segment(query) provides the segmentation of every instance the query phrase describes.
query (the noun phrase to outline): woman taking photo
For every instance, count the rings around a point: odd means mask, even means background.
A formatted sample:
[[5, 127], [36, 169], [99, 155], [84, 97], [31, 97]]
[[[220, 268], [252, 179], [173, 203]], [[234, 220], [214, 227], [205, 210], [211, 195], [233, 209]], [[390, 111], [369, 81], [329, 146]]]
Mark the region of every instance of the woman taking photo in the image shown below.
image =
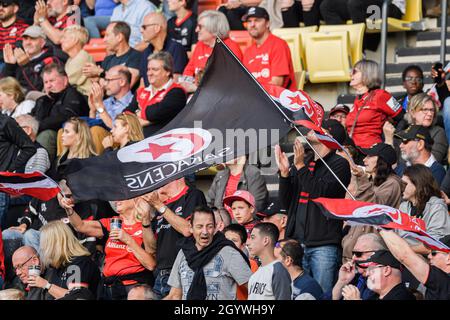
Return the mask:
[[26, 114], [30, 113], [35, 106], [35, 102], [30, 100], [25, 100], [24, 90], [16, 79], [11, 77], [7, 77], [0, 80], [0, 105], [2, 113], [7, 115], [13, 118]]
[[[89, 237], [106, 238], [105, 255], [101, 293], [99, 298], [107, 300], [125, 300], [129, 291], [137, 284], [148, 284], [153, 286], [154, 279], [152, 272], [156, 267], [155, 248], [148, 246], [147, 243], [153, 242], [154, 236], [150, 227], [151, 221], [148, 213], [150, 209], [149, 205], [139, 198], [120, 201], [115, 201], [116, 210], [119, 216], [93, 221], [82, 220], [73, 208], [74, 204], [72, 199], [57, 196], [61, 206], [65, 209], [71, 224], [76, 231], [84, 234]], [[119, 218], [122, 223], [117, 223]]]
[[105, 151], [109, 151], [113, 149], [113, 146], [118, 146], [119, 150], [120, 149], [133, 143], [143, 140], [144, 136], [142, 128], [136, 115], [128, 113], [123, 113], [116, 116], [110, 135], [104, 138], [102, 143]]
[[382, 142], [382, 138], [383, 126], [388, 118], [393, 118], [394, 122], [403, 119], [403, 110], [401, 106], [393, 96], [381, 88], [380, 90], [381, 81], [379, 77], [379, 68], [376, 62], [369, 60], [362, 60], [356, 63], [352, 71], [350, 85], [357, 93], [352, 109], [347, 116], [346, 123], [347, 130], [350, 138], [352, 138], [356, 146], [363, 148], [369, 148], [375, 144]]
[[[441, 197], [441, 191], [429, 168], [421, 164], [417, 164], [406, 168], [403, 175], [402, 180], [406, 184], [403, 194], [404, 203], [403, 201], [399, 208], [401, 211], [417, 218], [423, 219], [425, 223], [427, 233], [436, 239], [440, 239], [450, 234], [450, 219], [447, 206], [445, 202]], [[415, 252], [421, 254], [428, 254], [429, 250], [422, 244], [416, 241], [412, 242], [408, 238], [408, 242], [413, 243], [412, 247]]]
[[[351, 169], [354, 194], [356, 200], [375, 203], [392, 207], [398, 208], [402, 199], [402, 181], [395, 173], [392, 167], [397, 161], [396, 153], [392, 146], [383, 143], [379, 143], [368, 149], [361, 150], [366, 156], [364, 159], [364, 167], [354, 166]], [[347, 234], [342, 241], [344, 263], [352, 259], [352, 250], [359, 236], [366, 233], [370, 233], [374, 232], [374, 228], [369, 226], [352, 226]]]
[[74, 290], [79, 290], [83, 292], [83, 299], [95, 300], [97, 292], [97, 288], [100, 278], [100, 274], [98, 268], [92, 260], [89, 252], [78, 240], [74, 235], [70, 227], [61, 221], [52, 221], [45, 225], [41, 228], [40, 243], [40, 258], [43, 265], [48, 270], [46, 273], [46, 280], [39, 276], [29, 276], [28, 283], [29, 287], [37, 287], [47, 290], [49, 295], [55, 299], [61, 299]]

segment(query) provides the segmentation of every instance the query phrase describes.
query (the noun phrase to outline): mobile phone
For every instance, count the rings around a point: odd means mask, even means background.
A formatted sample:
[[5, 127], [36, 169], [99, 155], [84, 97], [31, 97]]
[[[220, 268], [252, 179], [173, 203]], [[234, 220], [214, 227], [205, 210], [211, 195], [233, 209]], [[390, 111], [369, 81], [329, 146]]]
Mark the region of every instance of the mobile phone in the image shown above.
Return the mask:
[[437, 77], [434, 78], [434, 82], [437, 83], [441, 83], [442, 81], [442, 77], [443, 69], [442, 71], [443, 65], [443, 64], [439, 62], [433, 64], [432, 69], [434, 69], [437, 73], [438, 74]]

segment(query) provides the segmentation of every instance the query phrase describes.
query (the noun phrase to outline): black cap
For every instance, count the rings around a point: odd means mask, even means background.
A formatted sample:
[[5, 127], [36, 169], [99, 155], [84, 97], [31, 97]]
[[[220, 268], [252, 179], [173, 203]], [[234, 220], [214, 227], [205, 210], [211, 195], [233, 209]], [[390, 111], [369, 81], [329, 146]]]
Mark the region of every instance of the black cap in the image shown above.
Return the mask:
[[334, 119], [326, 119], [328, 120], [324, 120], [321, 127], [328, 131], [329, 134], [337, 141], [341, 144], [345, 142], [347, 138], [347, 134], [346, 130], [340, 122]]
[[270, 203], [267, 208], [256, 214], [259, 218], [263, 219], [263, 218], [272, 216], [276, 214], [283, 214], [287, 215], [287, 211], [281, 204], [278, 200], [274, 200], [276, 201]]
[[395, 133], [395, 136], [399, 138], [404, 142], [406, 142], [412, 140], [424, 140], [426, 144], [428, 144], [432, 145], [434, 142], [430, 135], [429, 130], [429, 129], [423, 126], [416, 125], [412, 125], [405, 130], [398, 133]]
[[391, 166], [397, 162], [397, 156], [394, 148], [390, 145], [383, 143], [378, 143], [373, 145], [369, 148], [360, 148], [363, 154], [370, 156], [377, 156], [383, 159], [387, 164]]
[[396, 269], [400, 269], [401, 267], [401, 263], [389, 252], [391, 251], [383, 250], [378, 250], [368, 259], [364, 261], [358, 261], [358, 266], [363, 267], [368, 267], [372, 265], [377, 264], [385, 266], [389, 266]]
[[350, 108], [347, 106], [343, 104], [338, 104], [332, 108], [329, 113], [329, 116], [336, 112], [344, 112], [342, 113], [348, 114], [350, 112]]
[[242, 21], [247, 21], [249, 17], [263, 18], [267, 20], [270, 20], [268, 12], [262, 7], [258, 7], [252, 6], [254, 7], [249, 7], [249, 8], [246, 13], [242, 18]]

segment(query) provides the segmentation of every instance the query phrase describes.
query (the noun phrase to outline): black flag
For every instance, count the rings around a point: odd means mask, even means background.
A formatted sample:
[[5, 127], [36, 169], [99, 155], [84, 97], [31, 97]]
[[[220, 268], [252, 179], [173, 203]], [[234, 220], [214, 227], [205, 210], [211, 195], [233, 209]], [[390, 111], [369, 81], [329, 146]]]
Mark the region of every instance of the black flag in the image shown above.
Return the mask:
[[[275, 143], [290, 131], [289, 123], [254, 78], [250, 75], [226, 46], [218, 39], [206, 68], [201, 82], [196, 92], [185, 108], [166, 126], [155, 135], [114, 152], [107, 152], [101, 156], [85, 159], [74, 159], [69, 161], [63, 171], [75, 199], [81, 201], [94, 199], [109, 200], [120, 200], [133, 198], [142, 195], [162, 186], [169, 182], [213, 165], [225, 162], [240, 156], [252, 153]], [[276, 130], [278, 134], [273, 137], [271, 130]], [[245, 143], [241, 140], [246, 136]]]

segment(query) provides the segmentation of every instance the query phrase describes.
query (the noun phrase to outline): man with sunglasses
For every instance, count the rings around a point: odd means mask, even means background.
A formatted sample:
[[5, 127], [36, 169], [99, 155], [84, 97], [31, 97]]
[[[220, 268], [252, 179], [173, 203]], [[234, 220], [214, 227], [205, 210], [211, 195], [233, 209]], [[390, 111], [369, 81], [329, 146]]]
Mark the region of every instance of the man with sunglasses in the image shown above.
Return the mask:
[[338, 280], [331, 291], [325, 293], [322, 299], [325, 300], [341, 300], [343, 297], [343, 288], [350, 284], [354, 287], [357, 288], [360, 293], [360, 298], [363, 300], [373, 300], [377, 298], [377, 294], [367, 287], [367, 275], [368, 277], [367, 269], [359, 267], [358, 262], [366, 260], [376, 251], [386, 249], [380, 236], [374, 233], [369, 233], [359, 236], [353, 248], [352, 255], [352, 259], [342, 265], [339, 271]]
[[[410, 166], [412, 164], [422, 164], [428, 167], [432, 171], [433, 177], [434, 177], [440, 186], [446, 174], [444, 167], [435, 158], [431, 152], [434, 141], [431, 137], [428, 128], [417, 125], [412, 125], [405, 130], [395, 134], [395, 136], [401, 140], [400, 147], [402, 160], [406, 161], [406, 166]], [[395, 170], [398, 176], [402, 177], [405, 168], [405, 164], [399, 164]]]
[[[377, 293], [379, 296], [378, 300], [415, 300], [415, 296], [410, 292], [402, 282], [401, 264], [388, 250], [377, 250], [367, 260], [358, 262], [359, 267], [367, 269], [367, 285], [369, 289]], [[342, 294], [345, 300], [361, 300], [359, 291], [354, 285], [347, 285], [342, 290]]]
[[[426, 300], [450, 300], [450, 250], [433, 250], [428, 256], [429, 264], [421, 257], [413, 252], [408, 243], [393, 231], [385, 230], [380, 230], [380, 234], [391, 252], [426, 288], [425, 297]], [[450, 248], [450, 234], [440, 239], [441, 243]]]

